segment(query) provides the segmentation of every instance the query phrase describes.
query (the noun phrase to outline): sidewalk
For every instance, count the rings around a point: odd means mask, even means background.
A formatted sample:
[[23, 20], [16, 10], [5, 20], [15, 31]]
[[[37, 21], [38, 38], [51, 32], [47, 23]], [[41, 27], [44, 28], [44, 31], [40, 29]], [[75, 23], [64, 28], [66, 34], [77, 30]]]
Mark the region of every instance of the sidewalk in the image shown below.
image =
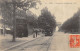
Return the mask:
[[31, 35], [27, 37], [20, 38], [16, 38], [16, 42], [12, 42], [11, 39], [12, 41], [12, 36], [11, 35], [7, 35], [3, 36], [4, 35], [0, 35], [0, 51], [8, 48], [14, 47], [23, 43], [31, 41], [42, 36], [43, 35], [39, 35], [35, 38], [33, 38], [33, 35]]

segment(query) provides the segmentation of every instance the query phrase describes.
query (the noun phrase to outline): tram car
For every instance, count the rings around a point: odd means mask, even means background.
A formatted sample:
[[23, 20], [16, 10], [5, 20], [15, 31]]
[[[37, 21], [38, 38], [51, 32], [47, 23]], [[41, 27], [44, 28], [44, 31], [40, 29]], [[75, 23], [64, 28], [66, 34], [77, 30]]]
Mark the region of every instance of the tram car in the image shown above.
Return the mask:
[[28, 37], [28, 30], [26, 20], [22, 19], [17, 19], [16, 22], [16, 33], [17, 35], [15, 36], [20, 37]]

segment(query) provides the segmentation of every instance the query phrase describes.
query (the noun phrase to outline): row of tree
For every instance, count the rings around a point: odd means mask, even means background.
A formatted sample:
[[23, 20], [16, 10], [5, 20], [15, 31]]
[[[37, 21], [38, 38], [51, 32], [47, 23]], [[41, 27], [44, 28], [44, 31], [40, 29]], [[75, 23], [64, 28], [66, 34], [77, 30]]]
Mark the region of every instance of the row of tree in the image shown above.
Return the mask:
[[79, 22], [80, 18], [80, 10], [77, 10], [79, 11], [72, 16], [74, 17], [72, 17], [66, 21], [65, 22], [60, 28], [59, 30], [62, 31], [66, 32], [75, 33], [75, 32], [79, 33], [79, 31], [80, 27], [79, 29], [80, 24], [80, 20]]
[[38, 19], [39, 24], [39, 28], [42, 28], [45, 32], [46, 35], [50, 35], [51, 34], [55, 31], [56, 25], [56, 23], [55, 16], [51, 15], [51, 14], [46, 7], [45, 8], [41, 10], [41, 14]]

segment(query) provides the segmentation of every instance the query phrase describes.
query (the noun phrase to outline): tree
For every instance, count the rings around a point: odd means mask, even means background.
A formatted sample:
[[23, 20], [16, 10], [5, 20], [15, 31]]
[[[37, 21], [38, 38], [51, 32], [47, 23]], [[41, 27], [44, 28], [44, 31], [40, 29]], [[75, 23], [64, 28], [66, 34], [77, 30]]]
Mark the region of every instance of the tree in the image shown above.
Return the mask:
[[45, 33], [46, 31], [48, 35], [50, 31], [52, 34], [54, 30], [55, 31], [56, 24], [55, 17], [51, 15], [51, 14], [46, 7], [45, 8], [41, 10], [41, 14], [38, 19], [38, 21], [39, 27], [43, 29], [44, 31], [45, 29]]
[[62, 26], [61, 26], [59, 30], [66, 32], [71, 32], [72, 33], [80, 31], [79, 30], [79, 22], [80, 10], [78, 10], [78, 12], [74, 14], [71, 18], [64, 22]]
[[4, 3], [0, 3], [2, 5], [0, 5], [2, 16], [3, 20], [2, 18], [2, 22], [4, 26], [3, 25], [4, 30], [3, 28], [3, 33], [5, 36], [5, 31], [6, 31], [5, 27], [6, 25], [11, 26], [12, 24], [12, 20], [11, 22], [12, 18], [11, 19], [12, 15], [12, 11], [11, 13], [12, 10], [9, 4], [9, 6], [5, 3], [7, 2]]
[[27, 20], [30, 26], [34, 28], [38, 28], [38, 23], [37, 16], [33, 14], [29, 16], [27, 16], [27, 19], [29, 20]]
[[[0, 3], [0, 4], [2, 11], [4, 21], [4, 25], [6, 22], [9, 26], [10, 23], [13, 27], [14, 29], [13, 28], [14, 32], [13, 37], [13, 41], [15, 41], [16, 31], [16, 9], [18, 8], [24, 10], [24, 11], [29, 10], [29, 8], [35, 7], [34, 8], [36, 7], [36, 3], [39, 3], [41, 1], [37, 0], [22, 0], [24, 1], [20, 0], [7, 0], [9, 1], [3, 0], [3, 2]], [[12, 21], [12, 24], [11, 23]], [[1, 0], [1, 1], [2, 1], [2, 0]]]

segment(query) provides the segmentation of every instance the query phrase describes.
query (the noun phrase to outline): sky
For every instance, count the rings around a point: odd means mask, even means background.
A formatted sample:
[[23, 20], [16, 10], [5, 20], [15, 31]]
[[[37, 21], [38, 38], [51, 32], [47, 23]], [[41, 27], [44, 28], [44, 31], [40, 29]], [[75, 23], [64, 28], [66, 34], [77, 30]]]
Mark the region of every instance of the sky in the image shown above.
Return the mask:
[[[49, 8], [48, 9], [51, 13], [51, 14], [55, 16], [56, 20], [56, 22], [64, 23], [67, 19], [71, 18], [73, 15], [74, 14], [77, 12], [80, 7], [80, 0], [40, 0], [42, 4], [41, 5], [39, 4], [38, 3], [36, 7], [39, 9], [33, 9], [35, 8], [30, 9], [32, 12], [38, 16], [41, 14], [41, 9], [43, 9], [45, 7]], [[0, 18], [1, 20], [1, 15]], [[0, 1], [1, 1], [2, 0], [0, 0]]]
[[53, 15], [56, 17], [56, 22], [64, 23], [67, 19], [71, 18], [78, 10], [80, 7], [80, 1], [78, 0], [40, 0], [42, 4], [40, 5], [39, 3], [37, 6], [38, 9], [33, 9], [35, 8], [30, 9], [32, 12], [38, 16], [39, 16], [41, 12], [41, 8], [42, 9], [45, 7], [49, 8], [48, 9], [51, 13]]

